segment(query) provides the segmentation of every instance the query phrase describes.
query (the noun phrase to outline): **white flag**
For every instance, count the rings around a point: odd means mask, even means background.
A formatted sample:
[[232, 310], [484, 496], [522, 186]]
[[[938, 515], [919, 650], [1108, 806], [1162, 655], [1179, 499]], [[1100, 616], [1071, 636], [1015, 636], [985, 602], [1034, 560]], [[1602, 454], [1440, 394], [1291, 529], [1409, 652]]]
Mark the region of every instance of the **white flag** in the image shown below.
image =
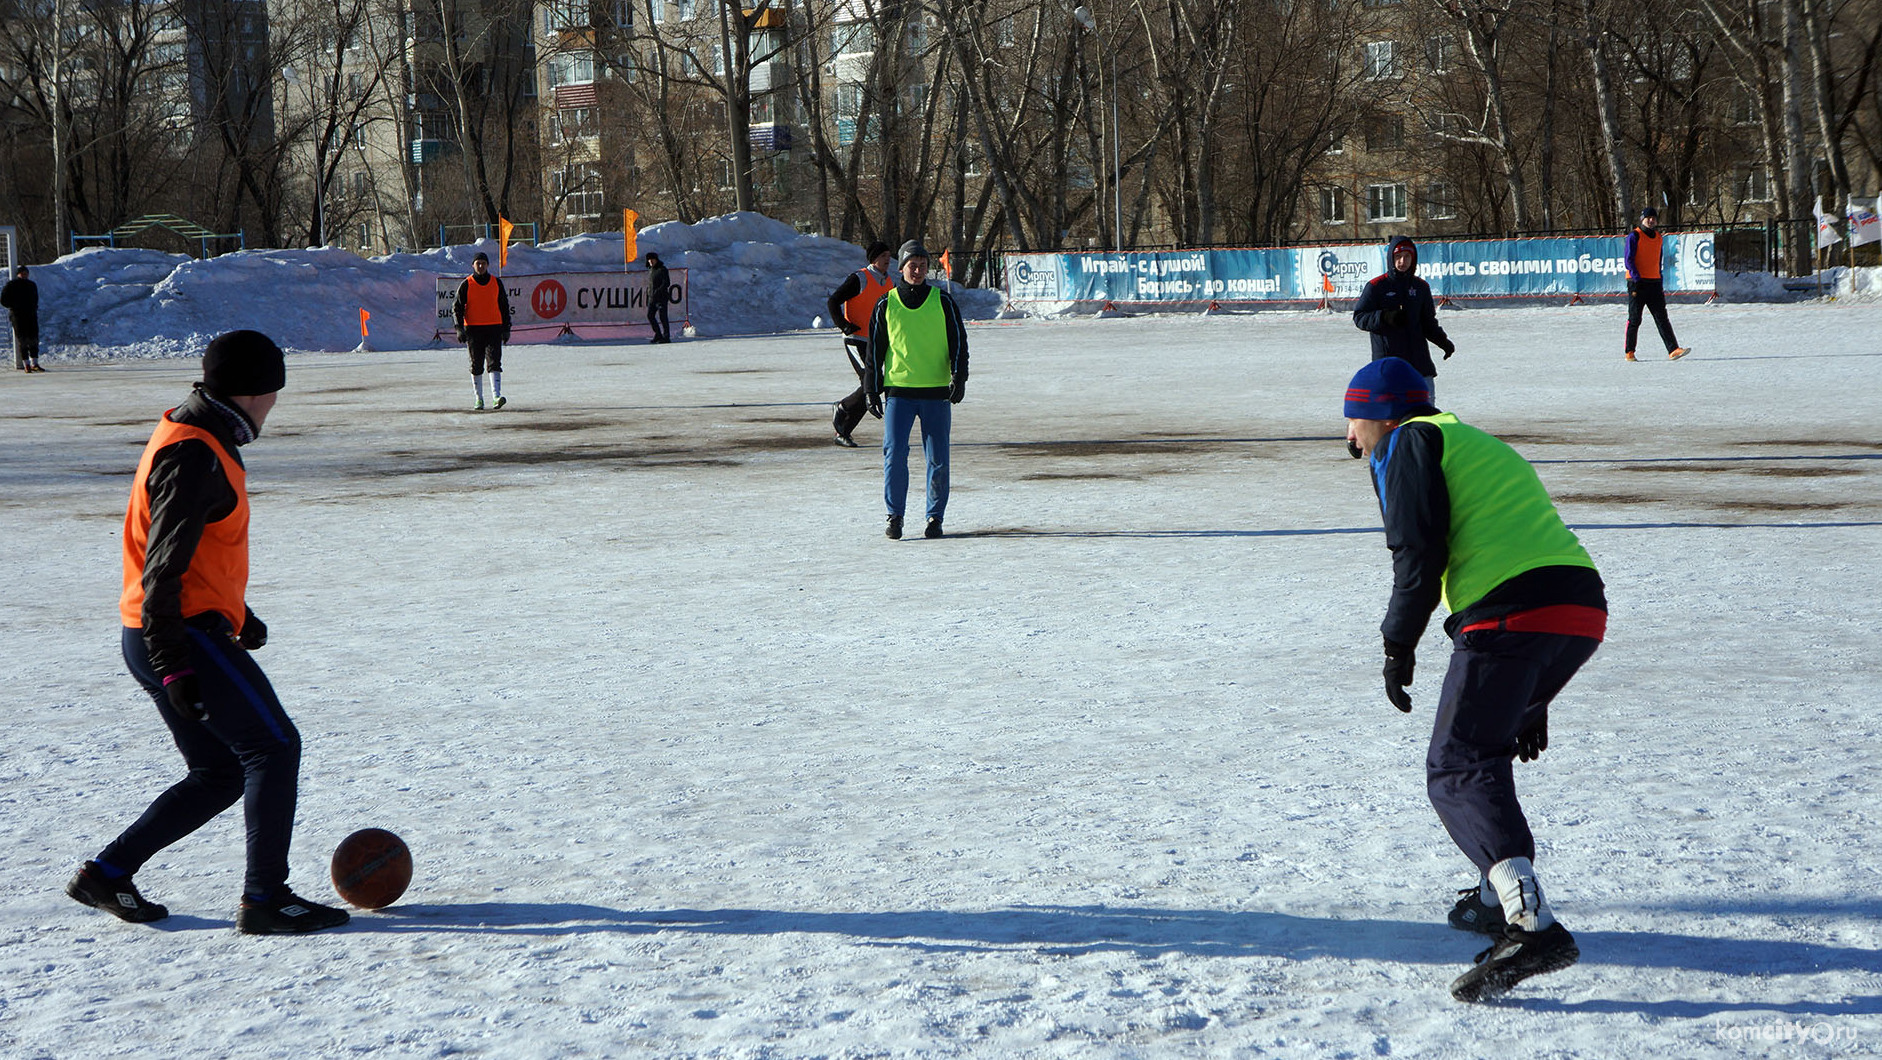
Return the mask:
[[1849, 225], [1849, 243], [1853, 247], [1882, 241], [1882, 217], [1877, 212], [1882, 209], [1882, 196], [1865, 202], [1852, 197], [1849, 203], [1848, 217]]
[[1821, 195], [1814, 201], [1813, 210], [1817, 223], [1817, 248], [1822, 249], [1841, 242], [1841, 236], [1835, 229], [1836, 217], [1825, 212], [1822, 205]]

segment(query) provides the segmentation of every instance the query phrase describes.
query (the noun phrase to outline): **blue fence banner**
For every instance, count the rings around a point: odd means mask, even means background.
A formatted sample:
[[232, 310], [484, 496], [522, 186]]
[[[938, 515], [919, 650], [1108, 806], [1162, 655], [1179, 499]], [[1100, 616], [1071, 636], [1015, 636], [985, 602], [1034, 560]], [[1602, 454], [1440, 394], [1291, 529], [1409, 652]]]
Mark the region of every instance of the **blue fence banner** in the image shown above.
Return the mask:
[[[1010, 253], [1006, 255], [1007, 295], [1013, 302], [1041, 302], [1161, 304], [1351, 300], [1386, 267], [1384, 243], [1285, 248], [1148, 252]], [[1508, 298], [1620, 294], [1625, 291], [1624, 236], [1420, 242], [1418, 272], [1440, 298]], [[1669, 233], [1664, 241], [1662, 273], [1668, 293], [1705, 293], [1714, 290], [1713, 232]]]

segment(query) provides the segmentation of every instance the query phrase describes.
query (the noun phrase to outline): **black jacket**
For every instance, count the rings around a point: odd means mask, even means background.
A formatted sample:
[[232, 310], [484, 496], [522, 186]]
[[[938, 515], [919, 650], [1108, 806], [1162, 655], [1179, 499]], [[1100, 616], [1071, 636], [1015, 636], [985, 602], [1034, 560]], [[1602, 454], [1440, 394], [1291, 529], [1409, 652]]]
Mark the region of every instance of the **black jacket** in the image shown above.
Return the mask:
[[669, 269], [663, 264], [650, 266], [648, 271], [647, 288], [649, 306], [671, 304], [671, 285]]
[[[1436, 320], [1435, 303], [1428, 283], [1416, 275], [1416, 246], [1408, 237], [1399, 236], [1390, 241], [1387, 251], [1387, 272], [1371, 280], [1354, 306], [1353, 318], [1357, 327], [1371, 334], [1372, 360], [1397, 357], [1407, 361], [1423, 375], [1433, 378], [1437, 373], [1427, 344], [1431, 342], [1448, 352], [1454, 347]], [[1414, 254], [1412, 271], [1401, 273], [1390, 266], [1393, 251], [1401, 245], [1411, 246]], [[1386, 316], [1401, 312], [1404, 318], [1396, 323], [1387, 323]]]
[[[885, 393], [914, 398], [948, 398], [952, 389], [964, 387], [968, 375], [968, 341], [958, 306], [950, 296], [928, 284], [912, 287], [898, 278], [894, 291], [884, 295], [873, 310], [869, 329], [868, 364], [864, 387], [871, 398]], [[891, 300], [898, 292], [909, 309], [919, 309], [929, 297], [940, 297], [942, 305], [952, 383], [949, 387], [923, 388], [886, 387], [884, 383], [888, 348], [887, 310]]]
[[[204, 617], [181, 614], [182, 582], [208, 523], [221, 520], [233, 512], [239, 499], [213, 448], [199, 439], [188, 438], [169, 445], [155, 454], [147, 480], [151, 520], [147, 535], [143, 582], [142, 633], [155, 671], [164, 676], [189, 667], [190, 655], [186, 629], [190, 620]], [[213, 397], [199, 387], [167, 418], [210, 432], [239, 464], [239, 447], [255, 437], [258, 430], [242, 411]]]
[[7, 282], [0, 290], [0, 306], [9, 310], [14, 327], [24, 335], [36, 337], [38, 330], [38, 311], [39, 297], [36, 284], [29, 279], [16, 278]]
[[[1393, 552], [1394, 588], [1381, 629], [1385, 639], [1403, 645], [1417, 645], [1442, 597], [1442, 578], [1449, 563], [1448, 541], [1451, 523], [1451, 497], [1442, 469], [1444, 441], [1441, 429], [1432, 423], [1410, 423], [1397, 428], [1375, 454], [1371, 467], [1385, 525], [1387, 545]], [[1445, 619], [1445, 632], [1454, 639], [1463, 626], [1542, 606], [1574, 604], [1606, 609], [1604, 585], [1595, 569], [1576, 566], [1551, 566], [1533, 569], [1502, 582], [1476, 602]], [[1408, 415], [1428, 415], [1436, 410], [1427, 408]]]

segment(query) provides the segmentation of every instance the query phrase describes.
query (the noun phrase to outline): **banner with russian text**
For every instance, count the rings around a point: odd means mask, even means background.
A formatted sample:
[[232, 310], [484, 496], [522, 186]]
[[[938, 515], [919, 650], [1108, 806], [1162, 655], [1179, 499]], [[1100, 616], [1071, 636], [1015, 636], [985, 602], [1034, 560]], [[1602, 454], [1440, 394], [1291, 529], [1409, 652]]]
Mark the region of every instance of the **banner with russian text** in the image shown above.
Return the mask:
[[[531, 338], [543, 338], [545, 331], [594, 327], [650, 329], [647, 323], [646, 270], [633, 272], [577, 273], [572, 272], [529, 275], [501, 275], [512, 310], [512, 331], [529, 333]], [[442, 276], [437, 278], [437, 313], [439, 333], [448, 334], [455, 328], [451, 304], [462, 278]], [[677, 322], [687, 320], [687, 269], [670, 269], [670, 317]]]
[[[1038, 301], [1151, 304], [1317, 301], [1324, 297], [1352, 299], [1386, 267], [1383, 243], [1271, 249], [1202, 250], [1134, 253], [1101, 252], [1006, 255], [1007, 296], [1015, 302]], [[1479, 298], [1624, 294], [1623, 236], [1421, 242], [1418, 271], [1438, 297]], [[1714, 287], [1713, 233], [1669, 233], [1664, 240], [1662, 273], [1668, 293], [1706, 293]]]

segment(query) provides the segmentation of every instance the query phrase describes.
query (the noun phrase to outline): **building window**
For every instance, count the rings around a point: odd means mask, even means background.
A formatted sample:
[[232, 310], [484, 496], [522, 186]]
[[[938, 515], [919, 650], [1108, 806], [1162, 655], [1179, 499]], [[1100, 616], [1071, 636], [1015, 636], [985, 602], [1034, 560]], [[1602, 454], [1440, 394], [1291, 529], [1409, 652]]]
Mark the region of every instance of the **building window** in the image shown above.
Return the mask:
[[831, 32], [831, 53], [833, 57], [846, 55], [857, 56], [871, 54], [875, 49], [875, 32], [873, 24], [865, 21], [837, 24]]
[[1760, 120], [1760, 116], [1757, 99], [1750, 92], [1741, 88], [1734, 91], [1729, 107], [1729, 120], [1735, 125], [1744, 126], [1757, 124]]
[[634, 24], [635, 5], [633, 0], [615, 0], [611, 10], [612, 12], [613, 27], [619, 30], [631, 30]]
[[1424, 214], [1427, 219], [1436, 220], [1445, 220], [1454, 219], [1457, 215], [1455, 186], [1447, 182], [1435, 181], [1426, 185], [1424, 200]]
[[1405, 183], [1369, 185], [1367, 189], [1367, 220], [1371, 223], [1407, 220], [1407, 189]]
[[547, 0], [543, 9], [544, 31], [550, 33], [587, 28], [592, 20], [587, 0]]
[[1403, 148], [1405, 143], [1405, 122], [1403, 116], [1383, 116], [1368, 124], [1366, 135], [1366, 147], [1368, 151], [1398, 150]]
[[555, 110], [551, 117], [552, 138], [557, 141], [565, 142], [595, 135], [596, 108], [588, 107], [574, 107]]
[[1346, 222], [1346, 198], [1344, 188], [1323, 188], [1319, 190], [1320, 206], [1320, 218], [1323, 224], [1342, 224]]
[[1762, 165], [1754, 165], [1739, 168], [1736, 183], [1737, 197], [1740, 202], [1771, 202], [1771, 193], [1768, 170]]
[[547, 63], [550, 89], [564, 85], [592, 83], [595, 79], [593, 54], [586, 52], [569, 52], [552, 55]]
[[552, 192], [563, 198], [565, 216], [571, 220], [599, 217], [603, 209], [603, 183], [599, 173], [593, 166], [577, 165], [566, 167], [552, 174]]
[[1427, 67], [1432, 73], [1445, 73], [1453, 69], [1456, 63], [1457, 42], [1455, 36], [1439, 35], [1428, 38], [1425, 43]]
[[1390, 79], [1399, 76], [1395, 55], [1395, 41], [1377, 41], [1366, 43], [1363, 72], [1365, 78], [1372, 80]]

